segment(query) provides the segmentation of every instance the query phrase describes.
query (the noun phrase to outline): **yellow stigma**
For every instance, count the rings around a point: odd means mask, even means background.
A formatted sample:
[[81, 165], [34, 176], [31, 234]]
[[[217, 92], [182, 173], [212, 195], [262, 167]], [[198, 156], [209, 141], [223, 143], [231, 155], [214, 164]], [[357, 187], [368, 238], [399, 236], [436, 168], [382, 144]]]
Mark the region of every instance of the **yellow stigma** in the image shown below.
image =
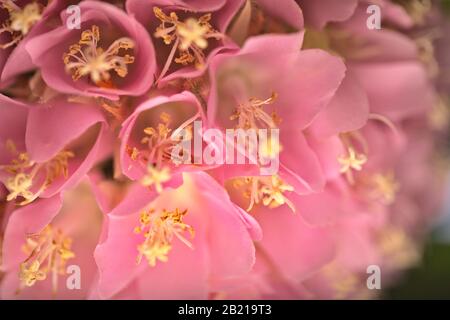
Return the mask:
[[[29, 204], [39, 197], [56, 179], [62, 176], [67, 179], [68, 175], [68, 163], [69, 159], [74, 157], [74, 153], [70, 151], [61, 151], [52, 159], [44, 163], [37, 163], [31, 160], [26, 152], [18, 152], [14, 143], [9, 139], [6, 144], [8, 149], [16, 158], [12, 160], [9, 165], [0, 166], [0, 170], [6, 171], [11, 177], [7, 179], [5, 185], [9, 192], [7, 197], [7, 201], [12, 201], [18, 198], [25, 199], [18, 204], [22, 205]], [[41, 182], [36, 185], [34, 181], [39, 179], [42, 174], [44, 177]]]
[[367, 161], [367, 156], [363, 154], [358, 154], [353, 147], [348, 147], [347, 152], [348, 154], [340, 157], [339, 156], [338, 161], [341, 165], [340, 172], [346, 175], [350, 183], [353, 183], [353, 179], [352, 170], [358, 171], [362, 171], [362, 167]]
[[106, 51], [97, 46], [100, 40], [100, 31], [98, 26], [93, 25], [91, 30], [86, 30], [82, 32], [81, 39], [77, 44], [70, 46], [69, 51], [62, 56], [66, 67], [66, 71], [72, 74], [73, 81], [76, 81], [82, 77], [89, 76], [91, 81], [98, 86], [103, 87], [114, 87], [110, 72], [113, 71], [120, 77], [124, 78], [128, 73], [128, 65], [134, 63], [134, 57], [128, 54], [122, 56], [120, 50], [134, 49], [134, 41], [126, 37], [121, 38], [113, 42]]
[[28, 257], [20, 266], [19, 276], [20, 282], [20, 289], [33, 286], [38, 281], [46, 280], [49, 273], [52, 275], [51, 279], [53, 292], [55, 295], [58, 285], [58, 276], [66, 274], [66, 265], [68, 260], [74, 258], [75, 254], [71, 250], [72, 240], [64, 235], [60, 229], [55, 229], [52, 225], [47, 225], [40, 233], [27, 236], [25, 245], [21, 248]]
[[147, 169], [147, 173], [144, 177], [141, 182], [143, 186], [149, 187], [154, 186], [157, 192], [160, 193], [163, 191], [163, 183], [169, 181], [171, 177], [169, 168], [165, 167], [160, 170], [150, 165], [149, 165]]
[[386, 174], [375, 174], [372, 179], [374, 190], [374, 197], [381, 198], [384, 203], [388, 205], [393, 203], [395, 201], [396, 195], [400, 187], [396, 180], [393, 171]]
[[230, 120], [238, 120], [237, 128], [248, 129], [277, 128], [279, 123], [281, 120], [274, 111], [270, 116], [266, 111], [262, 110], [264, 106], [268, 105], [273, 104], [277, 97], [277, 95], [274, 91], [271, 96], [265, 100], [261, 100], [256, 98], [249, 99], [248, 103], [240, 103], [237, 107], [235, 113], [231, 115]]
[[166, 262], [168, 261], [168, 255], [172, 247], [172, 243], [174, 236], [190, 248], [193, 249], [192, 244], [182, 235], [187, 231], [193, 239], [194, 234], [194, 230], [191, 226], [184, 223], [182, 218], [187, 214], [187, 210], [182, 211], [177, 208], [173, 211], [163, 210], [158, 212], [153, 209], [142, 212], [140, 216], [140, 225], [134, 229], [135, 233], [144, 235], [145, 239], [143, 243], [138, 246], [138, 252], [137, 263], [140, 263], [144, 256], [151, 267], [155, 266], [157, 261]]
[[[192, 140], [192, 124], [199, 115], [198, 113], [187, 120], [174, 130], [172, 130], [171, 125], [172, 120], [170, 115], [163, 112], [160, 116], [161, 121], [156, 127], [148, 127], [143, 130], [145, 136], [141, 140], [141, 144], [146, 148], [139, 149], [135, 147], [128, 147], [128, 154], [133, 161], [138, 161], [149, 170], [150, 176], [157, 174], [160, 178], [164, 178], [170, 173], [164, 169], [166, 163], [181, 163], [183, 160], [185, 155], [180, 150], [180, 154], [173, 154], [172, 151], [182, 140]], [[184, 135], [180, 134], [184, 131]]]
[[8, 11], [9, 17], [4, 23], [0, 29], [0, 34], [5, 33], [9, 33], [12, 40], [6, 43], [0, 45], [0, 48], [5, 49], [17, 44], [24, 36], [28, 34], [31, 29], [37, 22], [41, 20], [42, 16], [42, 11], [40, 6], [37, 2], [33, 2], [25, 5], [23, 9], [17, 6], [12, 0], [1, 1], [0, 7], [2, 7]]
[[[219, 40], [224, 36], [213, 28], [210, 23], [211, 18], [211, 14], [206, 14], [197, 19], [191, 17], [181, 22], [176, 13], [172, 12], [167, 16], [159, 7], [154, 7], [153, 11], [157, 19], [161, 21], [154, 34], [155, 38], [161, 38], [166, 45], [173, 45], [172, 49], [160, 75], [158, 80], [162, 78], [167, 72], [172, 62], [183, 65], [195, 64], [198, 69], [205, 65], [205, 55], [203, 50], [207, 49], [209, 39], [214, 39]], [[176, 51], [178, 51], [179, 56], [174, 59]]]
[[286, 192], [293, 192], [294, 188], [290, 185], [286, 183], [277, 175], [274, 175], [269, 177], [249, 177], [242, 179], [238, 179], [234, 181], [234, 186], [237, 188], [244, 186], [244, 197], [250, 199], [250, 204], [246, 210], [251, 211], [255, 205], [262, 203], [263, 205], [272, 209], [286, 204], [295, 214], [296, 210], [294, 205], [285, 195]]

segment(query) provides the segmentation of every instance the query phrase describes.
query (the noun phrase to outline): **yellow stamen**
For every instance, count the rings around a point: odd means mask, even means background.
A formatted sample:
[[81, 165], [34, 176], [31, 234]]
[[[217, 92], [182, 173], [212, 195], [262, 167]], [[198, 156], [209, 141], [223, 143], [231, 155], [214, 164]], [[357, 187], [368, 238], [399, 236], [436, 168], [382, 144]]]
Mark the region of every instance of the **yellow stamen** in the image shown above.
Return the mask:
[[[273, 92], [271, 96], [264, 100], [252, 98], [246, 103], [239, 103], [234, 113], [229, 117], [232, 121], [237, 120], [236, 128], [246, 130], [272, 129], [277, 129], [281, 121], [281, 120], [274, 110], [270, 115], [263, 109], [264, 106], [273, 104], [277, 97], [277, 93]], [[267, 159], [272, 159], [278, 156], [283, 149], [282, 145], [276, 140], [269, 136], [267, 140], [260, 139], [258, 134], [259, 155]], [[269, 130], [268, 133], [271, 134]]]
[[15, 45], [23, 39], [23, 37], [27, 35], [31, 29], [37, 22], [41, 20], [42, 16], [42, 8], [37, 2], [33, 2], [25, 5], [23, 9], [17, 6], [12, 0], [1, 1], [0, 7], [2, 7], [8, 11], [9, 17], [4, 23], [0, 29], [0, 34], [5, 33], [9, 33], [12, 38], [10, 42], [0, 45], [0, 49], [5, 49]]
[[[159, 7], [154, 7], [153, 11], [155, 15], [161, 22], [155, 32], [154, 36], [163, 40], [166, 45], [173, 45], [172, 49], [160, 75], [158, 81], [167, 73], [172, 62], [183, 65], [195, 64], [197, 68], [203, 67], [205, 63], [205, 55], [203, 50], [207, 49], [209, 39], [214, 39], [219, 40], [224, 36], [213, 28], [210, 23], [211, 18], [211, 14], [206, 14], [197, 19], [190, 17], [184, 21], [180, 21], [176, 13], [172, 12], [167, 16]], [[179, 56], [174, 59], [176, 51], [179, 51]]]
[[73, 45], [69, 48], [69, 52], [65, 53], [63, 57], [67, 72], [71, 73], [74, 81], [76, 81], [82, 77], [89, 76], [91, 81], [98, 86], [109, 87], [113, 86], [110, 72], [113, 71], [120, 77], [124, 78], [128, 73], [128, 69], [127, 65], [134, 63], [134, 57], [128, 54], [121, 56], [120, 53], [121, 49], [128, 50], [134, 48], [134, 41], [126, 37], [121, 38], [113, 42], [106, 51], [97, 46], [100, 40], [100, 31], [98, 26], [93, 25], [91, 29], [82, 32], [81, 39], [77, 44]]
[[72, 242], [71, 238], [65, 236], [60, 229], [56, 229], [48, 224], [40, 233], [27, 236], [26, 242], [22, 249], [25, 254], [29, 256], [20, 266], [19, 276], [20, 282], [20, 288], [33, 286], [38, 281], [42, 281], [46, 279], [50, 272], [52, 276], [52, 287], [54, 295], [58, 286], [58, 276], [66, 274], [66, 265], [67, 261], [75, 257], [74, 253], [71, 249]]
[[[6, 182], [5, 185], [9, 192], [7, 197], [7, 201], [12, 201], [18, 198], [23, 198], [24, 200], [18, 204], [23, 205], [29, 204], [39, 197], [56, 179], [62, 176], [67, 180], [68, 174], [68, 163], [69, 159], [74, 157], [74, 152], [62, 150], [52, 159], [44, 163], [38, 163], [31, 161], [27, 153], [19, 153], [15, 145], [11, 140], [7, 140], [7, 148], [16, 158], [12, 160], [10, 165], [0, 166], [0, 169], [12, 175]], [[44, 175], [43, 183], [39, 186], [35, 186], [35, 178], [43, 173]], [[33, 186], [36, 190], [32, 192]]]
[[172, 243], [174, 236], [176, 237], [191, 249], [194, 247], [192, 245], [182, 234], [187, 231], [190, 233], [191, 239], [194, 235], [194, 230], [191, 226], [184, 223], [182, 218], [187, 214], [187, 210], [181, 211], [178, 208], [173, 211], [169, 211], [164, 209], [159, 213], [152, 209], [142, 212], [140, 216], [140, 225], [134, 229], [135, 233], [144, 235], [145, 241], [138, 246], [138, 252], [137, 263], [139, 264], [144, 256], [151, 267], [155, 266], [157, 261], [165, 262], [168, 261], [168, 255], [172, 247]]
[[[172, 159], [175, 155], [171, 153], [175, 147], [183, 140], [192, 140], [192, 123], [200, 114], [196, 114], [187, 120], [174, 130], [171, 129], [171, 124], [172, 120], [170, 115], [166, 113], [161, 113], [160, 118], [161, 122], [155, 127], [148, 127], [144, 129], [145, 138], [142, 138], [141, 143], [146, 146], [145, 150], [139, 149], [135, 147], [128, 147], [128, 153], [131, 159], [139, 162], [148, 168], [151, 167], [155, 170], [161, 172], [166, 163], [181, 163], [184, 157], [184, 154], [179, 154], [177, 159]], [[185, 130], [186, 134], [182, 136], [181, 132]]]
[[240, 103], [237, 108], [234, 114], [230, 118], [230, 120], [238, 120], [237, 128], [250, 129], [277, 128], [279, 123], [281, 120], [274, 112], [270, 115], [263, 110], [263, 107], [267, 105], [273, 104], [277, 97], [277, 95], [274, 91], [271, 96], [265, 100], [261, 100], [256, 98], [249, 99], [248, 103]]
[[353, 147], [348, 147], [347, 151], [348, 153], [347, 155], [339, 157], [338, 161], [341, 165], [341, 167], [340, 172], [346, 174], [348, 179], [350, 183], [353, 183], [353, 179], [352, 170], [358, 171], [362, 171], [362, 167], [367, 161], [367, 157], [366, 155], [357, 153]]
[[285, 195], [286, 192], [293, 192], [294, 188], [290, 185], [286, 183], [277, 175], [274, 175], [270, 177], [248, 177], [243, 179], [239, 179], [234, 182], [235, 187], [238, 188], [244, 185], [244, 196], [250, 199], [250, 204], [246, 210], [251, 211], [255, 205], [262, 203], [263, 205], [272, 209], [286, 204], [295, 214], [296, 210], [294, 205]]

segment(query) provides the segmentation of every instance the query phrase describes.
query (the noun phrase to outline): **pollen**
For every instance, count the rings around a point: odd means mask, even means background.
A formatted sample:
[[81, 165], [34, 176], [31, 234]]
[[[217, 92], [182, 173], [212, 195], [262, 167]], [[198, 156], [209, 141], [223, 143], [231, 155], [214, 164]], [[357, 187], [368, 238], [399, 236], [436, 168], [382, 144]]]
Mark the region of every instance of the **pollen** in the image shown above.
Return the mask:
[[[31, 160], [28, 154], [23, 152], [18, 152], [14, 143], [10, 139], [7, 142], [7, 148], [15, 157], [8, 165], [0, 166], [0, 169], [11, 175], [7, 180], [5, 185], [9, 192], [7, 196], [7, 201], [12, 201], [20, 198], [24, 199], [18, 204], [23, 205], [31, 203], [36, 199], [57, 179], [62, 176], [67, 179], [68, 175], [68, 165], [69, 159], [74, 157], [74, 152], [62, 150], [52, 159], [44, 163], [37, 163]], [[42, 182], [37, 178], [43, 175], [44, 177]]]
[[[161, 38], [166, 45], [172, 45], [171, 51], [159, 77], [158, 80], [162, 78], [167, 72], [173, 62], [184, 66], [193, 64], [198, 68], [205, 66], [205, 55], [204, 50], [207, 49], [209, 40], [214, 39], [219, 40], [224, 36], [214, 29], [210, 23], [211, 19], [211, 14], [209, 13], [197, 18], [190, 17], [182, 22], [174, 11], [167, 15], [158, 7], [153, 7], [154, 16], [161, 21], [154, 34], [155, 38]], [[175, 58], [177, 51], [179, 55]]]
[[69, 51], [63, 55], [63, 60], [65, 65], [66, 71], [72, 75], [72, 79], [76, 81], [83, 77], [88, 76], [93, 83], [100, 87], [114, 87], [111, 72], [114, 71], [116, 75], [122, 78], [126, 77], [128, 73], [128, 65], [134, 63], [134, 56], [122, 52], [133, 49], [135, 45], [132, 39], [125, 37], [116, 40], [105, 50], [99, 46], [100, 36], [100, 30], [98, 26], [93, 25], [90, 30], [86, 30], [82, 32], [80, 41], [76, 44], [70, 46]]
[[49, 274], [51, 275], [53, 293], [56, 294], [58, 283], [58, 277], [66, 274], [66, 267], [67, 261], [75, 257], [74, 253], [71, 249], [72, 243], [72, 239], [64, 235], [60, 229], [55, 228], [51, 225], [47, 225], [41, 232], [27, 236], [26, 241], [21, 250], [29, 257], [20, 265], [19, 277], [20, 281], [20, 289], [27, 287], [31, 287], [39, 281], [43, 281], [47, 279]]
[[166, 210], [157, 211], [153, 209], [140, 213], [139, 224], [133, 231], [137, 234], [142, 234], [145, 238], [144, 242], [138, 245], [138, 250], [137, 263], [140, 264], [144, 256], [151, 267], [156, 265], [157, 261], [164, 262], [168, 262], [168, 255], [172, 248], [172, 243], [175, 237], [191, 249], [193, 249], [193, 245], [187, 240], [183, 234], [187, 232], [192, 239], [194, 236], [194, 229], [189, 225], [183, 222], [184, 217], [187, 213], [187, 209], [182, 211], [178, 208], [172, 211]]
[[11, 0], [7, 0], [5, 1], [1, 1], [0, 7], [4, 8], [8, 13], [9, 17], [3, 24], [0, 29], [0, 34], [6, 33], [10, 34], [12, 40], [6, 43], [0, 44], [0, 48], [5, 49], [17, 44], [28, 34], [31, 29], [37, 22], [41, 20], [42, 16], [42, 8], [37, 2], [33, 2], [28, 4], [21, 8]]
[[269, 177], [247, 177], [243, 179], [238, 179], [234, 181], [234, 186], [237, 188], [244, 186], [244, 190], [243, 194], [245, 198], [249, 198], [250, 202], [247, 211], [249, 212], [253, 209], [255, 205], [261, 204], [271, 209], [286, 205], [295, 213], [296, 211], [294, 204], [284, 195], [288, 192], [293, 192], [294, 188], [290, 185], [286, 183], [277, 175], [274, 175]]

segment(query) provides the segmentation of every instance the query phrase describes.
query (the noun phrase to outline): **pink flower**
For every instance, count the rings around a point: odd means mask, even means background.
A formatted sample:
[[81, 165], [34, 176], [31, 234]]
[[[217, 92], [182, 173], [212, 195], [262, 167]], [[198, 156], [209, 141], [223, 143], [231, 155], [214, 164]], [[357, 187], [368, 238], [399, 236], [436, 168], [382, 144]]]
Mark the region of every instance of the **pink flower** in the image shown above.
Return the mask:
[[2, 29], [2, 40], [0, 46], [0, 62], [1, 78], [2, 86], [12, 81], [14, 77], [20, 74], [31, 70], [35, 68], [28, 53], [25, 48], [30, 39], [51, 30], [50, 24], [48, 22], [56, 19], [58, 12], [64, 8], [64, 1], [58, 0], [49, 2], [45, 1], [24, 1], [16, 2], [7, 0], [2, 3], [1, 10], [5, 12], [1, 21]]
[[[201, 121], [206, 124], [204, 113], [199, 101], [192, 93], [186, 91], [179, 94], [152, 98], [139, 105], [128, 119], [124, 121], [120, 135], [121, 139], [120, 160], [122, 171], [126, 176], [133, 180], [141, 179], [145, 177], [155, 181], [149, 181], [147, 185], [151, 187], [161, 184], [160, 189], [164, 183], [170, 181], [172, 175], [184, 171], [198, 170], [199, 166], [194, 165], [193, 150], [186, 150], [190, 154], [183, 154], [184, 150], [177, 151], [182, 141], [192, 141], [194, 133], [194, 121]], [[183, 165], [188, 157], [192, 165]]]
[[[26, 47], [34, 63], [40, 68], [44, 81], [51, 87], [63, 93], [93, 96], [99, 96], [115, 100], [121, 95], [129, 95], [136, 96], [145, 93], [152, 84], [156, 66], [154, 48], [144, 28], [134, 19], [113, 5], [95, 1], [84, 1], [79, 4], [81, 12], [81, 30], [70, 29], [66, 26], [68, 15], [64, 11], [61, 15], [61, 25], [51, 31], [30, 40]], [[41, 45], [46, 42], [46, 46]]]
[[[345, 70], [342, 61], [320, 50], [299, 50], [303, 39], [302, 33], [287, 35], [267, 35], [250, 38], [239, 53], [218, 55], [212, 61], [210, 70], [211, 88], [208, 104], [208, 120], [211, 126], [216, 126], [224, 130], [236, 128], [245, 129], [279, 129], [280, 141], [273, 149], [274, 153], [270, 157], [279, 157], [280, 169], [278, 175], [281, 180], [276, 179], [281, 188], [303, 194], [321, 190], [325, 184], [324, 176], [317, 157], [311, 148], [303, 132], [324, 109], [333, 97], [344, 76]], [[246, 166], [234, 166], [232, 170], [224, 167], [224, 179], [246, 176], [259, 176], [259, 172]], [[254, 189], [251, 199], [258, 201]], [[257, 183], [255, 178], [253, 184]]]
[[[51, 198], [38, 200], [34, 203], [16, 210], [9, 217], [4, 237], [2, 270], [6, 272], [0, 288], [1, 299], [79, 299], [87, 297], [96, 276], [96, 267], [93, 254], [99, 236], [101, 224], [101, 216], [87, 182], [83, 182], [75, 189]], [[76, 268], [80, 278], [71, 283], [69, 278]], [[71, 288], [68, 284], [76, 285], [79, 280], [79, 288]]]
[[[445, 91], [445, 60], [435, 42], [441, 18], [434, 1], [348, 0], [211, 0], [13, 1], [0, 1], [0, 186], [0, 299], [348, 299], [377, 298], [379, 291], [367, 288], [368, 273], [375, 267], [382, 269], [382, 288], [389, 286], [405, 270], [419, 261], [425, 232], [434, 218], [443, 193], [437, 162], [450, 120]], [[381, 7], [381, 30], [372, 30], [367, 23], [374, 18], [373, 5]], [[81, 25], [77, 27], [76, 14], [66, 10], [71, 3], [81, 10]], [[445, 48], [445, 36], [438, 44]]]
[[7, 201], [16, 201], [22, 205], [30, 203], [39, 197], [52, 197], [65, 189], [76, 185], [98, 160], [107, 146], [103, 144], [107, 136], [105, 120], [99, 110], [92, 106], [68, 102], [60, 98], [52, 101], [47, 105], [30, 106], [2, 97], [4, 104], [0, 110], [4, 115], [0, 120], [3, 130], [0, 134], [1, 148], [1, 180], [9, 191]]
[[225, 35], [227, 28], [233, 17], [239, 9], [243, 1], [239, 0], [201, 2], [197, 1], [149, 0], [128, 0], [126, 4], [128, 12], [138, 20], [148, 31], [156, 47], [158, 66], [158, 78], [157, 82], [161, 83], [180, 78], [192, 78], [200, 76], [204, 71], [210, 59], [217, 53], [226, 49], [235, 49], [235, 45]]
[[214, 284], [222, 279], [230, 279], [242, 276], [250, 271], [254, 263], [255, 253], [252, 239], [260, 239], [260, 229], [251, 217], [230, 201], [226, 193], [214, 180], [204, 173], [184, 173], [182, 186], [174, 190], [165, 189], [158, 198], [153, 198], [146, 190], [138, 186], [132, 188], [125, 200], [106, 216], [106, 231], [95, 253], [100, 275], [98, 286], [98, 297], [103, 298], [114, 298], [122, 292], [134, 291], [134, 295], [142, 299], [174, 299], [178, 298], [205, 299], [209, 294], [227, 289]]

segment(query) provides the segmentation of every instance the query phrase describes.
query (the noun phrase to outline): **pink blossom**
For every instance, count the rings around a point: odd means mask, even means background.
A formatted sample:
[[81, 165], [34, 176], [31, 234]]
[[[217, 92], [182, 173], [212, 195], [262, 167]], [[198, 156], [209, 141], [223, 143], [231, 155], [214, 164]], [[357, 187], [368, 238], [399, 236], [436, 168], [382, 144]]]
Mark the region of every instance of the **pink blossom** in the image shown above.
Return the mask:
[[[183, 185], [176, 189], [167, 189], [155, 199], [142, 188], [133, 188], [124, 201], [107, 215], [107, 231], [96, 250], [95, 255], [100, 274], [98, 286], [98, 293], [101, 298], [112, 298], [130, 285], [136, 292], [137, 296], [144, 299], [163, 298], [169, 299], [182, 298], [207, 298], [210, 292], [219, 291], [223, 288], [211, 286], [214, 282], [224, 278], [238, 277], [250, 271], [255, 259], [252, 239], [257, 240], [260, 236], [260, 230], [253, 218], [231, 202], [223, 189], [207, 175], [200, 173], [183, 174]], [[167, 224], [161, 224], [161, 214], [168, 215]], [[151, 228], [150, 238], [146, 238], [147, 228]], [[185, 277], [183, 270], [189, 270], [189, 277]], [[167, 235], [159, 234], [167, 227]]]
[[[217, 5], [218, 1], [208, 3], [196, 1], [148, 0], [143, 1], [137, 0], [127, 0], [127, 11], [139, 21], [148, 31], [158, 53], [157, 57], [158, 65], [158, 83], [180, 78], [191, 78], [200, 76], [204, 71], [211, 57], [223, 50], [236, 48], [225, 34], [227, 28], [243, 1], [239, 0], [222, 1], [221, 6]], [[196, 35], [200, 35], [194, 42], [190, 39]]]
[[[122, 172], [132, 180], [141, 179], [152, 170], [160, 172], [166, 170], [171, 175], [183, 171], [198, 170], [199, 167], [194, 165], [195, 159], [191, 158], [194, 153], [192, 149], [186, 150], [190, 154], [177, 154], [175, 148], [184, 140], [191, 142], [194, 128], [193, 124], [195, 120], [206, 124], [204, 113], [199, 101], [194, 95], [187, 91], [169, 96], [160, 96], [152, 98], [138, 106], [130, 117], [124, 121], [120, 136], [122, 140], [120, 155]], [[188, 156], [192, 165], [183, 165], [187, 159]]]
[[1, 180], [9, 191], [8, 201], [16, 200], [20, 203], [27, 204], [39, 197], [52, 197], [66, 188], [76, 185], [92, 167], [107, 146], [102, 144], [107, 135], [105, 120], [99, 110], [92, 106], [70, 103], [61, 99], [52, 101], [49, 105], [41, 105], [35, 106], [21, 104], [3, 97], [4, 102], [1, 111], [4, 115], [1, 119], [3, 131], [0, 136], [2, 149], [1, 156]]
[[[17, 209], [10, 216], [5, 230], [2, 268], [6, 273], [1, 285], [1, 299], [78, 299], [87, 297], [96, 276], [96, 267], [93, 254], [99, 236], [101, 224], [101, 214], [97, 207], [95, 199], [90, 192], [89, 183], [85, 181], [76, 188], [61, 195], [57, 195], [51, 198], [39, 200], [28, 206]], [[75, 289], [67, 286], [68, 278], [73, 271], [67, 272], [69, 266], [78, 266], [80, 273], [80, 289]], [[87, 222], [91, 228], [84, 227]]]
[[[302, 133], [332, 98], [344, 76], [345, 68], [340, 60], [320, 50], [298, 50], [302, 43], [303, 33], [288, 35], [267, 35], [249, 39], [238, 54], [222, 55], [216, 57], [211, 64], [211, 91], [208, 103], [208, 122], [223, 129], [239, 127], [246, 130], [244, 116], [255, 117], [256, 121], [254, 129], [280, 128], [280, 143], [285, 152], [280, 152], [280, 174], [299, 194], [322, 188], [324, 181], [317, 157], [311, 150]], [[253, 98], [264, 102], [261, 108], [264, 114], [246, 114], [238, 108], [242, 105], [251, 104]], [[234, 173], [227, 170], [228, 175], [239, 176], [239, 172]], [[297, 137], [292, 141], [291, 136]], [[235, 120], [234, 114], [238, 115]]]
[[[26, 47], [34, 63], [40, 68], [44, 81], [51, 87], [63, 93], [93, 96], [99, 96], [111, 99], [116, 99], [121, 95], [140, 95], [146, 92], [152, 84], [155, 68], [154, 49], [151, 41], [147, 36], [145, 29], [135, 20], [113, 5], [95, 1], [84, 1], [79, 4], [81, 12], [81, 29], [67, 29], [66, 24], [69, 15], [64, 11], [61, 15], [61, 26], [30, 40]], [[102, 67], [97, 67], [91, 61], [102, 61]], [[81, 41], [82, 31], [88, 40]], [[87, 56], [85, 58], [81, 57], [81, 49]], [[98, 54], [100, 47], [104, 54]], [[40, 44], [46, 43], [45, 48]]]

